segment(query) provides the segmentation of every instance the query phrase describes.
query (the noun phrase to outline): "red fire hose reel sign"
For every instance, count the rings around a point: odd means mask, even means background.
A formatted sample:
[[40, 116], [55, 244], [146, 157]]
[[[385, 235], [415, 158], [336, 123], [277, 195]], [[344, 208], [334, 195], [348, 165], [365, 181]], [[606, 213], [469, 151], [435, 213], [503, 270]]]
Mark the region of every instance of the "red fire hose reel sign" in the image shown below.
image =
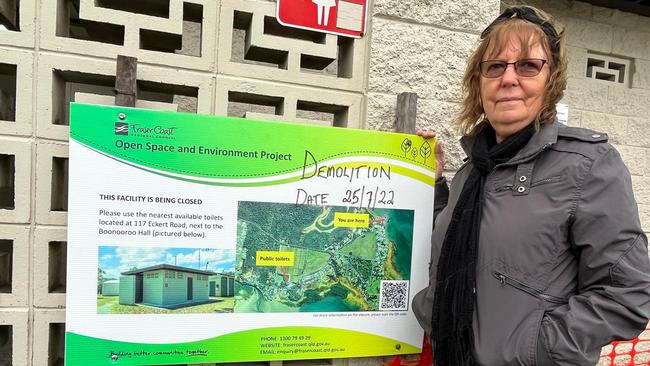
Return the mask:
[[366, 29], [367, 9], [367, 0], [277, 0], [277, 19], [282, 25], [304, 29], [358, 38], [364, 35]]

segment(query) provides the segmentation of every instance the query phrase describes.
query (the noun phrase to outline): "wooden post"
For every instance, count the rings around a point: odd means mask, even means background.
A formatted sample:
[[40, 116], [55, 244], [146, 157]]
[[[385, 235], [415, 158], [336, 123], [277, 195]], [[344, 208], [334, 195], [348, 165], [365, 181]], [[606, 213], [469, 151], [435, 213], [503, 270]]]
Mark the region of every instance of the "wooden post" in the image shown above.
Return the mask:
[[410, 133], [412, 134], [416, 132], [417, 97], [416, 93], [405, 92], [400, 94], [397, 96], [396, 111], [396, 131], [403, 133]]
[[116, 75], [115, 90], [116, 96], [114, 105], [128, 107], [135, 107], [137, 84], [136, 85], [137, 77], [137, 58], [118, 55], [117, 60]]

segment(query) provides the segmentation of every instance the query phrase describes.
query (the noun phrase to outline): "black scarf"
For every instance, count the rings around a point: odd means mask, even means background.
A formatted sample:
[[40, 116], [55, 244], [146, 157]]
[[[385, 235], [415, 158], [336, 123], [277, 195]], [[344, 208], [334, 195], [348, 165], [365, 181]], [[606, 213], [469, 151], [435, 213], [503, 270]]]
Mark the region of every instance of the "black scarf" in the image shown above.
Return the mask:
[[496, 165], [510, 160], [520, 149], [526, 145], [535, 132], [533, 123], [496, 145], [495, 133], [489, 123], [483, 122], [484, 126], [476, 136], [471, 155], [473, 167], [463, 187], [449, 223], [438, 262], [436, 285], [432, 316], [432, 337], [434, 344], [435, 366], [468, 366], [475, 365], [473, 354], [474, 343], [472, 325], [475, 297], [476, 267], [481, 219], [483, 191], [485, 177], [493, 170]]

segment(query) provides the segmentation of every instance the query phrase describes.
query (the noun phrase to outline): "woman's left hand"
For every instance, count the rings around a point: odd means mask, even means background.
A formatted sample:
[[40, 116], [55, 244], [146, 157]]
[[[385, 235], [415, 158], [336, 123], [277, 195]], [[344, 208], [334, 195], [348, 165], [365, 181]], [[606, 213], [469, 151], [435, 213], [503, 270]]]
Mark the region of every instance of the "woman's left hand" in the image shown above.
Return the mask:
[[[444, 170], [445, 160], [444, 147], [444, 143], [440, 140], [436, 140], [436, 142], [434, 150], [436, 161], [435, 179], [437, 181], [442, 178]], [[433, 131], [423, 130], [417, 130], [416, 135], [420, 136], [427, 139], [435, 138], [437, 134]]]

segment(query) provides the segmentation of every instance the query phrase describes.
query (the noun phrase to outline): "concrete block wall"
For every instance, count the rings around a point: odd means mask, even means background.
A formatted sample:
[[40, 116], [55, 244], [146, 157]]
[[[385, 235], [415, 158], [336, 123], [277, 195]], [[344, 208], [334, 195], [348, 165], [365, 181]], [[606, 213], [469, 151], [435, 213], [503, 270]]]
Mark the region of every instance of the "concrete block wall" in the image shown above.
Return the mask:
[[459, 108], [460, 84], [467, 59], [477, 44], [480, 33], [499, 13], [501, 3], [497, 0], [464, 0], [460, 1], [442, 0], [375, 0], [371, 37], [371, 51], [369, 59], [367, 123], [369, 129], [394, 130], [396, 96], [402, 92], [416, 92], [418, 96], [417, 127], [435, 130], [446, 143], [447, 168], [449, 175], [461, 165], [464, 155], [456, 141], [459, 137], [451, 123]]
[[[16, 0], [19, 8], [0, 32], [0, 364], [25, 365], [62, 365], [65, 325], [68, 128], [69, 101], [90, 100], [112, 101], [117, 54], [138, 57], [138, 104], [146, 108], [162, 108], [186, 112], [291, 121], [352, 128], [389, 128], [393, 117], [388, 115], [385, 125], [375, 117], [367, 125], [369, 74], [373, 91], [370, 103], [373, 117], [377, 110], [391, 110], [395, 102], [390, 93], [412, 89], [427, 96], [431, 115], [453, 108], [451, 93], [428, 91], [427, 83], [443, 86], [450, 78], [443, 69], [421, 81], [419, 74], [429, 62], [448, 69], [438, 53], [446, 53], [460, 65], [477, 30], [462, 30], [472, 24], [471, 16], [465, 15], [466, 7], [477, 7], [476, 17], [484, 15], [482, 2], [441, 2], [413, 10], [423, 15], [419, 21], [401, 1], [380, 1], [369, 22], [370, 30], [376, 22], [378, 36], [372, 41], [372, 32], [358, 40], [305, 31], [282, 29], [274, 20], [275, 0], [186, 0], [152, 1], [133, 9], [130, 2], [99, 2], [92, 0]], [[407, 46], [391, 52], [398, 39], [415, 36], [421, 27], [432, 47], [425, 56], [409, 55]], [[377, 365], [391, 357], [283, 362], [289, 365]], [[391, 59], [407, 57], [412, 64], [423, 68], [402, 74]], [[388, 12], [396, 4], [400, 4], [399, 13]], [[417, 39], [409, 39], [407, 44], [417, 48]], [[410, 24], [409, 35], [399, 31]], [[430, 12], [434, 9], [446, 9], [441, 14]], [[10, 12], [13, 7], [2, 7], [1, 12]]]

